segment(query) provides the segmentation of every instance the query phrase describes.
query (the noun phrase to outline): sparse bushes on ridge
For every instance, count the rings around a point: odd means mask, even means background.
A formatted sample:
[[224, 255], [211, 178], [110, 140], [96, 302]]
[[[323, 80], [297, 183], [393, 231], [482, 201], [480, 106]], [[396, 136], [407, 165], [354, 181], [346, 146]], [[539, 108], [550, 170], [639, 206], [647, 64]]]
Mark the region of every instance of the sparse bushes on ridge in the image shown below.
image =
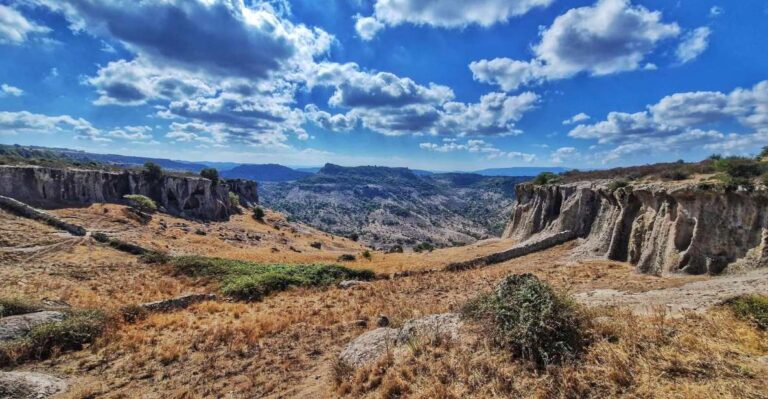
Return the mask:
[[431, 243], [427, 242], [423, 242], [413, 247], [413, 251], [419, 253], [426, 251], [428, 252], [432, 252], [435, 248]]
[[555, 184], [559, 183], [563, 181], [562, 177], [554, 173], [550, 172], [542, 172], [533, 179], [533, 184], [538, 185], [542, 185]]
[[255, 207], [253, 210], [253, 218], [259, 222], [263, 222], [264, 220], [265, 214], [264, 210], [260, 207]]
[[67, 311], [62, 321], [43, 324], [35, 327], [23, 338], [0, 344], [0, 367], [16, 364], [31, 359], [41, 360], [46, 359], [60, 352], [72, 350], [81, 350], [84, 345], [92, 342], [103, 333], [107, 323], [107, 317], [103, 312], [96, 310], [81, 310], [77, 311]]
[[621, 188], [624, 188], [629, 186], [629, 182], [627, 180], [621, 179], [611, 181], [608, 185], [608, 189], [612, 192], [613, 192]]
[[265, 264], [217, 258], [209, 258], [197, 256], [176, 257], [172, 262], [178, 272], [189, 276], [214, 278], [220, 281], [222, 293], [237, 299], [246, 300], [259, 300], [271, 293], [285, 290], [292, 286], [315, 287], [322, 287], [332, 285], [339, 281], [351, 279], [368, 280], [375, 278], [374, 273], [368, 270], [355, 270], [336, 265], [312, 264], [303, 265], [273, 264]]
[[142, 172], [149, 181], [155, 182], [159, 182], [163, 177], [164, 173], [162, 167], [157, 164], [153, 162], [146, 162], [144, 165], [144, 169]]
[[760, 328], [764, 330], [768, 330], [768, 296], [754, 295], [746, 295], [733, 298], [725, 302], [725, 305], [731, 309], [739, 318], [755, 323]]
[[750, 179], [758, 176], [765, 172], [766, 166], [753, 159], [744, 157], [730, 156], [732, 157], [723, 158], [715, 160], [713, 165], [715, 170], [726, 174], [734, 178], [743, 178]]
[[212, 181], [213, 185], [217, 185], [220, 179], [218, 170], [214, 168], [203, 168], [199, 173], [201, 177], [208, 179]]
[[547, 284], [531, 274], [514, 274], [509, 276], [499, 284], [493, 292], [482, 295], [468, 302], [464, 309], [464, 315], [487, 323], [492, 340], [496, 345], [509, 350], [517, 357], [530, 361], [541, 367], [573, 359], [580, 354], [587, 342], [585, 330], [586, 318], [573, 300], [556, 292]]

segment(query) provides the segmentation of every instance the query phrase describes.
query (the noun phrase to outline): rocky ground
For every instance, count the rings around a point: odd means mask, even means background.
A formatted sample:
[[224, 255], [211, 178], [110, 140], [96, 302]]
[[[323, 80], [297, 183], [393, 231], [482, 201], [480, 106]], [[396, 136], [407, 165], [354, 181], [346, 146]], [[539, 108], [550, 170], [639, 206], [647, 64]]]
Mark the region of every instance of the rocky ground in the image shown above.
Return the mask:
[[[744, 286], [751, 292], [766, 292], [766, 272], [712, 278], [675, 275], [659, 277], [637, 274], [630, 264], [599, 259], [574, 259], [574, 241], [551, 249], [483, 268], [454, 272], [436, 272], [375, 281], [346, 288], [292, 289], [252, 303], [218, 299], [199, 302], [167, 312], [154, 313], [136, 323], [114, 322], [105, 335], [83, 351], [67, 352], [45, 361], [26, 363], [12, 370], [16, 373], [34, 372], [54, 377], [45, 382], [55, 388], [60, 381], [67, 381], [68, 389], [59, 396], [64, 398], [331, 397], [415, 397], [419, 398], [488, 397], [767, 397], [768, 334], [716, 307], [704, 310]], [[399, 347], [398, 354], [353, 370], [340, 369], [338, 358], [352, 340], [380, 327], [382, 314], [398, 334], [426, 316], [458, 312], [469, 298], [489, 290], [510, 273], [531, 272], [595, 308], [600, 333], [609, 338], [595, 343], [580, 364], [536, 372], [489, 346], [475, 324], [463, 323], [459, 337], [449, 340], [412, 341]], [[263, 224], [243, 214], [228, 222], [201, 224], [159, 214], [146, 226], [126, 216], [122, 207], [96, 205], [53, 212], [67, 221], [173, 254], [199, 254], [269, 262], [334, 262], [343, 253], [357, 256], [348, 266], [371, 269], [382, 274], [437, 269], [451, 262], [496, 252], [515, 244], [511, 241], [489, 240], [468, 247], [437, 250], [430, 253], [387, 254], [372, 250], [370, 260], [363, 258], [363, 245], [321, 232], [269, 212]], [[74, 307], [94, 307], [117, 313], [122, 306], [172, 298], [187, 293], [213, 293], [218, 288], [214, 282], [176, 275], [169, 266], [143, 264], [135, 258], [84, 238], [71, 237], [47, 226], [0, 211], [0, 297], [15, 296], [64, 302]], [[666, 308], [693, 302], [701, 313], [683, 312], [671, 318]], [[658, 303], [652, 312], [631, 313], [630, 309]]]

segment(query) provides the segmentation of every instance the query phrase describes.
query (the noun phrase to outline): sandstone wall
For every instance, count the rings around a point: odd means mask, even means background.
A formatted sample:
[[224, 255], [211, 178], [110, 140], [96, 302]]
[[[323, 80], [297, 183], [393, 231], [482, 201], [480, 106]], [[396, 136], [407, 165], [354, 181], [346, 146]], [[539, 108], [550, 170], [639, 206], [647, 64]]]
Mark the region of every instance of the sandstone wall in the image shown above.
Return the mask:
[[[62, 169], [32, 166], [0, 166], [0, 195], [4, 195], [35, 206], [51, 208], [97, 203], [125, 203], [123, 196], [129, 194], [140, 194], [150, 197], [167, 213], [183, 217], [208, 220], [226, 220], [234, 211], [229, 202], [228, 195], [230, 187], [225, 183], [215, 185], [209, 180], [197, 177], [184, 177], [165, 175], [158, 181], [150, 181], [144, 173], [132, 171], [112, 172], [96, 170], [70, 169]], [[235, 188], [243, 203], [258, 202], [256, 194], [256, 186], [254, 182], [238, 182]]]
[[670, 183], [642, 184], [611, 191], [607, 181], [552, 186], [518, 185], [516, 189], [518, 202], [503, 236], [523, 241], [534, 237], [572, 231], [584, 240], [578, 250], [585, 255], [602, 257], [634, 264], [640, 272], [654, 274], [670, 272], [684, 272], [693, 274], [720, 273], [727, 270], [768, 266], [768, 197], [765, 192], [738, 192], [726, 193], [699, 189], [694, 183]]

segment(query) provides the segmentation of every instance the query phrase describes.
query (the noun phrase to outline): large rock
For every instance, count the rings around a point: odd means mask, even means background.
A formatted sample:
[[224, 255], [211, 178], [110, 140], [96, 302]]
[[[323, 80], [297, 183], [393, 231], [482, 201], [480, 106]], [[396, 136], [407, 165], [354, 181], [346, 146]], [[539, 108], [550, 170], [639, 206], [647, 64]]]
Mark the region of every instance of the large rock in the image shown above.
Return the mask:
[[0, 342], [9, 341], [16, 339], [21, 338], [30, 332], [34, 328], [39, 325], [62, 321], [65, 316], [62, 312], [54, 311], [44, 311], [27, 314], [6, 317], [0, 319]]
[[384, 327], [366, 332], [350, 342], [340, 355], [340, 359], [343, 363], [355, 368], [374, 362], [386, 354], [400, 355], [408, 343], [421, 342], [427, 343], [442, 340], [454, 340], [459, 338], [459, 331], [462, 323], [458, 314], [449, 313], [432, 315], [408, 321], [399, 329]]
[[584, 239], [580, 251], [584, 254], [633, 263], [640, 272], [659, 275], [668, 272], [684, 272], [694, 274], [719, 273], [728, 268], [754, 268], [768, 265], [768, 214], [765, 210], [768, 203], [766, 192], [736, 192], [726, 193], [700, 189], [693, 183], [651, 183], [613, 190], [608, 188], [609, 180], [569, 184], [541, 186], [523, 183], [516, 187], [518, 202], [503, 236], [522, 241], [569, 231]]
[[67, 390], [67, 384], [65, 380], [46, 374], [31, 372], [0, 372], [0, 398], [7, 399], [40, 399], [47, 398]]
[[32, 205], [48, 208], [95, 203], [126, 203], [123, 197], [129, 194], [140, 194], [151, 198], [168, 213], [173, 215], [198, 219], [217, 220], [225, 220], [235, 212], [229, 200], [229, 192], [232, 188], [240, 197], [241, 203], [251, 203], [258, 202], [255, 183], [240, 182], [213, 184], [210, 180], [199, 177], [168, 175], [164, 175], [157, 181], [153, 181], [143, 173], [136, 171], [111, 172], [98, 170], [62, 169], [33, 166], [0, 166], [0, 195], [8, 196]]

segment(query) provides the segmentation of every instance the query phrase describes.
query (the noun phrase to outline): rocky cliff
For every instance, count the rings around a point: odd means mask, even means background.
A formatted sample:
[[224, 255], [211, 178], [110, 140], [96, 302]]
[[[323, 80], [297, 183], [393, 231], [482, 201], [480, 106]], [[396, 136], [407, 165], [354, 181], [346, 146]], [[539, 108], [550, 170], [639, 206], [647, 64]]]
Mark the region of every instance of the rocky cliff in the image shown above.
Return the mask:
[[651, 183], [611, 189], [607, 180], [559, 185], [540, 186], [522, 183], [516, 187], [518, 202], [504, 233], [504, 237], [523, 240], [570, 231], [583, 239], [578, 251], [585, 255], [602, 257], [634, 264], [639, 272], [659, 275], [668, 272], [683, 272], [692, 274], [719, 273], [727, 270], [768, 266], [768, 195], [764, 192], [725, 192], [702, 188], [694, 183]]
[[235, 211], [229, 201], [230, 189], [240, 196], [241, 204], [258, 203], [255, 183], [242, 181], [228, 182], [214, 185], [210, 180], [198, 177], [163, 175], [155, 181], [143, 173], [134, 171], [111, 172], [98, 170], [62, 169], [32, 166], [0, 166], [0, 194], [40, 207], [48, 208], [95, 203], [125, 203], [123, 196], [129, 194], [140, 194], [150, 197], [167, 213], [183, 217], [210, 220], [225, 220]]

